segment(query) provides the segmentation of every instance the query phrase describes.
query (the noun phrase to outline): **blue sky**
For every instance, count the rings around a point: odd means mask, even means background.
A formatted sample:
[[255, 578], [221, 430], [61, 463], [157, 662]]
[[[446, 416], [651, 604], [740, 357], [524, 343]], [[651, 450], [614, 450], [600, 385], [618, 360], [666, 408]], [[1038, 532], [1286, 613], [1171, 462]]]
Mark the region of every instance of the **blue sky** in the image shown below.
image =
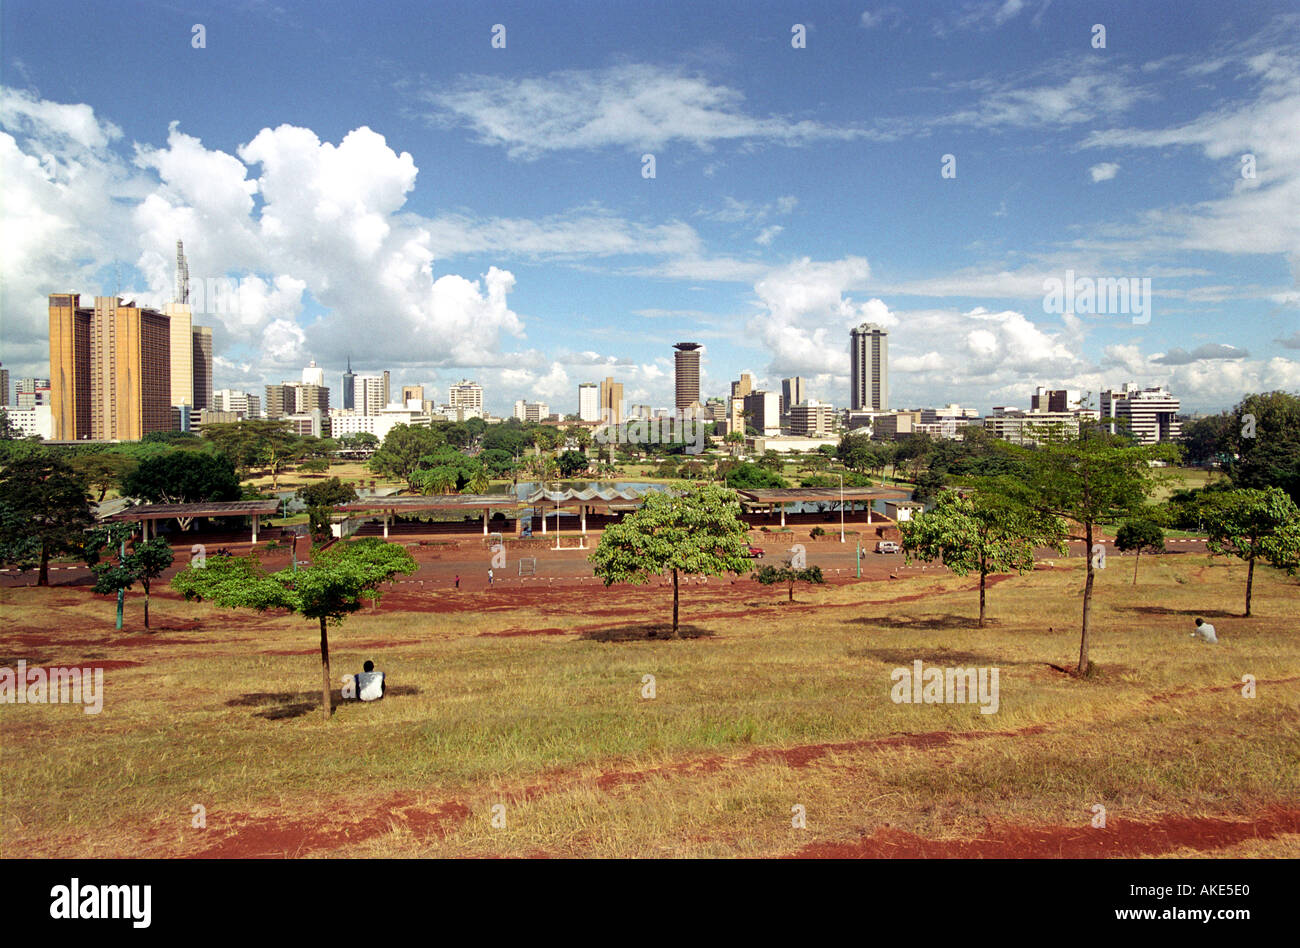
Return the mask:
[[[797, 373], [819, 399], [846, 405], [849, 327], [872, 320], [891, 329], [891, 407], [1026, 405], [1036, 384], [1095, 392], [1128, 381], [1168, 384], [1190, 410], [1225, 409], [1249, 391], [1300, 387], [1300, 15], [1292, 3], [1078, 3], [1019, 0], [955, 3], [679, 3], [321, 4], [81, 4], [10, 1], [0, 10], [0, 168], [4, 181], [0, 358], [14, 375], [49, 374], [45, 294], [69, 289], [153, 298], [168, 291], [174, 239], [184, 238], [194, 280], [237, 280], [238, 297], [195, 319], [214, 326], [217, 387], [259, 389], [316, 359], [335, 388], [347, 355], [358, 373], [390, 368], [397, 383], [431, 385], [440, 400], [452, 380], [478, 378], [491, 410], [507, 413], [517, 397], [575, 412], [577, 384], [615, 375], [632, 401], [671, 405], [673, 342], [704, 343], [704, 395], [722, 395], [741, 370], [770, 387]], [[1044, 280], [1078, 277], [1151, 279], [1150, 317], [1049, 311]], [[492, 48], [493, 25], [505, 26], [505, 48]]]

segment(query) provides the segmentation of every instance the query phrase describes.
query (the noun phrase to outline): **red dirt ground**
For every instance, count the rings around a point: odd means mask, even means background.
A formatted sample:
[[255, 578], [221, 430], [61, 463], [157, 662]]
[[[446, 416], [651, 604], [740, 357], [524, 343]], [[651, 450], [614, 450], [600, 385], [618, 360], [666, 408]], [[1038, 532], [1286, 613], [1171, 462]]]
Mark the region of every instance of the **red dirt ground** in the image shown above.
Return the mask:
[[989, 825], [979, 838], [971, 840], [930, 840], [888, 826], [852, 842], [824, 842], [807, 845], [793, 854], [793, 858], [1003, 858], [1105, 858], [1159, 855], [1187, 847], [1203, 852], [1225, 848], [1250, 839], [1271, 839], [1283, 834], [1300, 833], [1300, 809], [1273, 807], [1248, 820], [1208, 817], [1164, 816], [1153, 822], [1146, 823], [1110, 817], [1104, 830], [1089, 825], [1028, 827], [1013, 825]]
[[[335, 822], [319, 819], [287, 819], [280, 817], [235, 818], [233, 833], [199, 852], [187, 854], [187, 858], [213, 859], [220, 858], [290, 858], [330, 850], [382, 834], [396, 827], [405, 828], [421, 841], [445, 837], [452, 827], [470, 817], [470, 810], [464, 804], [454, 801], [444, 802], [430, 809], [419, 805], [406, 795], [396, 794], [375, 806], [371, 814], [355, 821]], [[349, 801], [347, 806], [331, 809], [332, 814], [356, 809], [356, 801]], [[210, 819], [208, 832], [216, 832], [217, 819]]]

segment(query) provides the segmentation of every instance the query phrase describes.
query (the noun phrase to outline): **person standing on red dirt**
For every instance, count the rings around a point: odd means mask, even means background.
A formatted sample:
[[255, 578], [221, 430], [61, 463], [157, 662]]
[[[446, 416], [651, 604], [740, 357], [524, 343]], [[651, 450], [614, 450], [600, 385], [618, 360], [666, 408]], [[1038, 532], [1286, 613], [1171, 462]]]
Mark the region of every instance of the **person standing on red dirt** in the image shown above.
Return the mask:
[[494, 585], [494, 573], [492, 568], [489, 568], [488, 573], [489, 584], [490, 586]]
[[454, 580], [454, 585], [456, 589], [459, 589], [460, 583], [460, 577], [458, 573]]

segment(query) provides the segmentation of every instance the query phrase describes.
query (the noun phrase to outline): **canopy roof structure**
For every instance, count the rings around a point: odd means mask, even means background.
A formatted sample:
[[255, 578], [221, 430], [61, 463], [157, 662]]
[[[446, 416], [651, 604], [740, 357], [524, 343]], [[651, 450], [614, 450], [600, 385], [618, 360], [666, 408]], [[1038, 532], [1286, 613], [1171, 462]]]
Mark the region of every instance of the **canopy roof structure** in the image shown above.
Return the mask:
[[912, 490], [903, 488], [887, 488], [839, 487], [825, 488], [738, 489], [737, 493], [743, 506], [766, 506], [796, 503], [838, 503], [842, 500], [848, 503], [870, 502], [879, 499], [910, 499]]
[[279, 507], [279, 500], [254, 500], [250, 501], [210, 502], [179, 504], [144, 504], [126, 508], [103, 518], [106, 522], [130, 522], [153, 521], [174, 518], [274, 515]]

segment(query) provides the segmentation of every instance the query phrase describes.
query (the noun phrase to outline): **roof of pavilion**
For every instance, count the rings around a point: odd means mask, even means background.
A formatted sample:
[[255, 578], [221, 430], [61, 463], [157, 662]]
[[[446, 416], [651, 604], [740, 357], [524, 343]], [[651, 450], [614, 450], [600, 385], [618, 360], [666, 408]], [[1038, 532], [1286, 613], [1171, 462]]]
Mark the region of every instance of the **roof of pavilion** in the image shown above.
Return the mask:
[[825, 488], [738, 489], [737, 493], [743, 504], [776, 504], [829, 502], [838, 503], [842, 500], [856, 502], [880, 499], [910, 499], [911, 489], [875, 487], [836, 487]]
[[334, 506], [334, 510], [355, 512], [376, 511], [405, 512], [427, 510], [461, 509], [466, 511], [487, 508], [515, 508], [528, 506], [528, 503], [510, 495], [500, 494], [483, 495], [463, 494], [436, 494], [430, 495], [372, 497]]
[[254, 500], [248, 501], [214, 502], [179, 504], [144, 504], [126, 508], [102, 519], [108, 522], [132, 522], [187, 517], [207, 517], [267, 515], [276, 513], [280, 505], [277, 500]]

